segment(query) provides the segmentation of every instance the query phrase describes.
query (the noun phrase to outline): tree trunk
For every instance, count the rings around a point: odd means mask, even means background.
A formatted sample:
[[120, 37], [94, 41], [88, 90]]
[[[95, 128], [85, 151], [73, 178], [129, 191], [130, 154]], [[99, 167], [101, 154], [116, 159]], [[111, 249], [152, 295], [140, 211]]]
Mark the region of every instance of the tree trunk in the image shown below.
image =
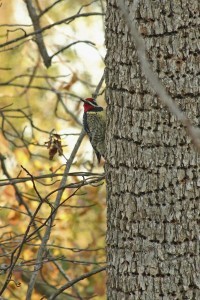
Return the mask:
[[[106, 60], [107, 106], [107, 163], [106, 167], [108, 215], [107, 250], [108, 269], [107, 294], [109, 300], [138, 299], [154, 300], [159, 299], [167, 300], [174, 299], [200, 299], [200, 270], [199, 235], [200, 231], [199, 220], [199, 194], [200, 181], [199, 166], [200, 162], [199, 155], [195, 150], [180, 123], [161, 105], [159, 100], [145, 78], [138, 61], [136, 50], [121, 15], [115, 0], [107, 0], [106, 29], [106, 39], [107, 53]], [[198, 40], [200, 32], [198, 23], [199, 11], [199, 0], [187, 1], [159, 1], [136, 1], [126, 0], [132, 15], [137, 20], [138, 30], [144, 37], [148, 55], [154, 71], [159, 77], [174, 100], [195, 124], [199, 126], [200, 106], [198, 99], [200, 92], [199, 85], [199, 55]]]

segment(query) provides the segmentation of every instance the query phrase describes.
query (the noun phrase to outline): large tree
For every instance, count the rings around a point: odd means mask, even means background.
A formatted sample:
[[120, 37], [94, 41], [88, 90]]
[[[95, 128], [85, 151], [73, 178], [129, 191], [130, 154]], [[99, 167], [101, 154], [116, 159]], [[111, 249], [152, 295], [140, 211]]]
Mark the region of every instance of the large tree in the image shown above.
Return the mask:
[[[118, 6], [118, 0], [107, 0], [106, 31], [107, 56], [106, 60], [107, 106], [107, 164], [106, 168], [107, 178], [108, 227], [107, 238], [108, 276], [107, 292], [109, 300], [122, 299], [149, 299], [200, 299], [199, 260], [199, 188], [200, 184], [199, 167], [199, 156], [186, 133], [183, 125], [161, 104], [160, 99], [149, 84], [139, 62], [134, 41]], [[160, 79], [175, 102], [195, 125], [199, 126], [199, 76], [199, 50], [198, 46], [199, 30], [198, 20], [199, 10], [199, 1], [171, 1], [149, 1], [145, 0], [137, 1], [126, 0], [125, 4], [129, 7], [130, 17], [136, 21], [138, 30], [144, 39], [149, 60], [153, 71]]]

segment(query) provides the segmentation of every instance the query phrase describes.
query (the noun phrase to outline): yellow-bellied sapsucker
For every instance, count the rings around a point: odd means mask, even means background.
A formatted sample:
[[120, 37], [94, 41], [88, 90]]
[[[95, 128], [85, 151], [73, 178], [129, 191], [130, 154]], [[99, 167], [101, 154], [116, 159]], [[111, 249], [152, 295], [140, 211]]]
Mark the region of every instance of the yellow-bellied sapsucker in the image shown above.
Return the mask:
[[83, 126], [90, 140], [92, 146], [96, 154], [99, 164], [100, 162], [101, 156], [103, 156], [104, 158], [105, 152], [105, 140], [106, 120], [106, 116], [105, 112], [102, 107], [98, 106], [94, 98], [87, 98], [84, 100], [82, 100], [84, 103]]

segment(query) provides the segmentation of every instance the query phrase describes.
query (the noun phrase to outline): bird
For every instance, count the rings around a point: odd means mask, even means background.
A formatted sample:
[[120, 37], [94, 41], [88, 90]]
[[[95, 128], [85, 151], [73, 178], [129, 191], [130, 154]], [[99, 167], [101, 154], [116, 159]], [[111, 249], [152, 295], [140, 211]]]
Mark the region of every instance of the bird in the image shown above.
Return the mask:
[[93, 98], [86, 98], [85, 100], [81, 99], [84, 103], [83, 105], [84, 109], [83, 118], [83, 125], [84, 129], [88, 136], [91, 144], [94, 150], [98, 161], [100, 164], [101, 156], [105, 158], [105, 141], [106, 119], [106, 114], [103, 108], [97, 104], [96, 100]]

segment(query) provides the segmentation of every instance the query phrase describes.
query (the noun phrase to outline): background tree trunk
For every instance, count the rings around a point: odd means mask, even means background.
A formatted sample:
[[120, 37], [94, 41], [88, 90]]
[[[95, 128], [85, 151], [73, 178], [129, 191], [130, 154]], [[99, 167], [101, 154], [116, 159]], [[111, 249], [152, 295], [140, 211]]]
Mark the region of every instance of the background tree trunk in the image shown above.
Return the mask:
[[[109, 265], [108, 272], [107, 292], [109, 300], [124, 299], [168, 300], [173, 299], [200, 299], [200, 293], [199, 220], [199, 188], [200, 184], [199, 167], [199, 157], [186, 135], [184, 129], [180, 124], [160, 103], [154, 92], [149, 86], [139, 65], [136, 50], [118, 8], [115, 0], [107, 0], [106, 31], [106, 42], [107, 48], [106, 67], [108, 128], [107, 133], [107, 192], [108, 212], [107, 257]], [[199, 93], [199, 51], [198, 40], [200, 31], [198, 23], [199, 7], [199, 1], [169, 1], [130, 1], [125, 1], [129, 6], [130, 13], [137, 21], [139, 31], [144, 37], [149, 59], [152, 63], [152, 67], [162, 81], [173, 98], [191, 119], [195, 125], [199, 125], [200, 105], [198, 101]]]

